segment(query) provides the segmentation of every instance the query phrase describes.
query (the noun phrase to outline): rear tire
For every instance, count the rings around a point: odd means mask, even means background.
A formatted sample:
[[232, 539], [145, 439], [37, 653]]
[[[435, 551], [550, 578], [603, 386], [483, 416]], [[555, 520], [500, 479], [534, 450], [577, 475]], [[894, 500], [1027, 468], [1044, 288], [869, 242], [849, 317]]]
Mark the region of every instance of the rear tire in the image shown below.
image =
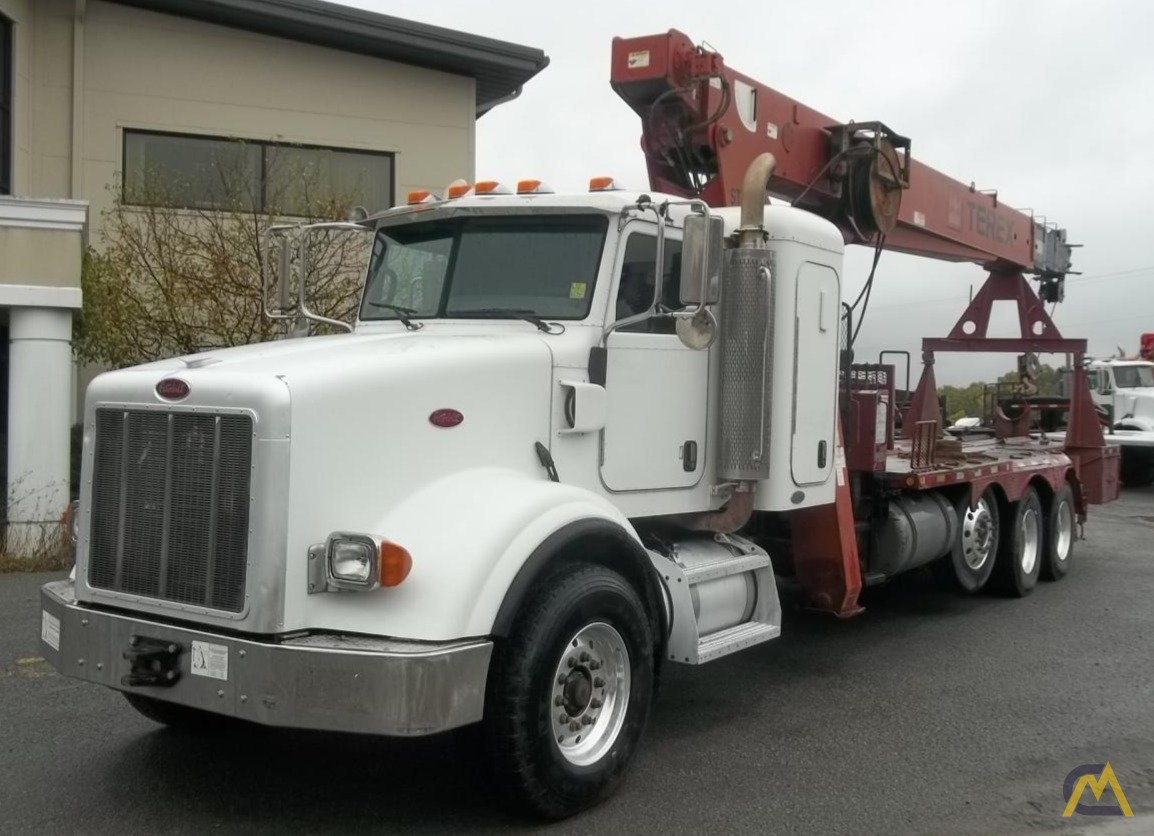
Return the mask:
[[1046, 532], [1044, 558], [1042, 565], [1041, 576], [1043, 580], [1054, 581], [1062, 579], [1069, 571], [1075, 543], [1075, 524], [1074, 493], [1069, 484], [1065, 483], [1052, 500], [1046, 520]]
[[997, 556], [1000, 530], [999, 525], [998, 505], [994, 493], [987, 489], [971, 508], [968, 492], [955, 503], [958, 520], [958, 534], [951, 552], [935, 564], [940, 579], [949, 587], [969, 593], [976, 593], [985, 586], [993, 572]]
[[1043, 561], [1044, 515], [1040, 499], [1035, 488], [1029, 487], [1018, 502], [1011, 504], [1010, 524], [1005, 528], [1000, 551], [995, 568], [998, 588], [1004, 593], [1013, 597], [1025, 597], [1037, 586]]
[[485, 704], [484, 734], [495, 780], [517, 808], [551, 819], [564, 819], [602, 801], [617, 789], [633, 758], [648, 718], [654, 685], [654, 642], [645, 608], [634, 588], [620, 575], [599, 565], [572, 564], [563, 566], [535, 586], [507, 638], [495, 646]]

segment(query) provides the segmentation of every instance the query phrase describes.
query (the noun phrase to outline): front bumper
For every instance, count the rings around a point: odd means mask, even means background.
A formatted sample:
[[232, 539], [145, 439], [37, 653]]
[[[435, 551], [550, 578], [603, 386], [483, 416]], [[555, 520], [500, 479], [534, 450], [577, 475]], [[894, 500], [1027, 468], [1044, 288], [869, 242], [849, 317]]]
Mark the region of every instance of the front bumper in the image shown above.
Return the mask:
[[[435, 644], [357, 636], [314, 635], [275, 642], [236, 638], [88, 608], [76, 603], [71, 581], [58, 581], [42, 586], [41, 649], [45, 658], [62, 674], [116, 689], [273, 726], [400, 736], [428, 735], [481, 720], [492, 643], [485, 639]], [[135, 677], [165, 679], [164, 685], [133, 685], [125, 680]], [[139, 654], [151, 648], [158, 649], [152, 660]]]

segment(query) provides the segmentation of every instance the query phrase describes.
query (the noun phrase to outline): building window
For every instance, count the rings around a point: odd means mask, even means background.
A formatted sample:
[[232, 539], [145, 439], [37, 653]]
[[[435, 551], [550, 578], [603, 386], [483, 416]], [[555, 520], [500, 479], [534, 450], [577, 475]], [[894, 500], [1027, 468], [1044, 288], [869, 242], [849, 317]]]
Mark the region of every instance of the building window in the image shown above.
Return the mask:
[[11, 21], [0, 15], [0, 195], [12, 194], [13, 134], [13, 122], [12, 118], [14, 77], [13, 28]]
[[135, 131], [125, 131], [123, 189], [126, 204], [157, 205], [178, 208], [253, 211], [271, 215], [309, 216], [324, 212], [327, 207], [346, 208], [360, 205], [373, 212], [393, 206], [393, 154], [232, 139]]

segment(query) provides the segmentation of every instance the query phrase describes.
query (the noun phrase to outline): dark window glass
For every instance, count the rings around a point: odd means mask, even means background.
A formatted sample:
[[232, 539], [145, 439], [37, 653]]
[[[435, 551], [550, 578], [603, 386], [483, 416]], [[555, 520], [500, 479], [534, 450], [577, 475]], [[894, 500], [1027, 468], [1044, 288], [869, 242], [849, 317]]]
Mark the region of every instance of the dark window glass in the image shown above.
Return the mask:
[[398, 313], [384, 306], [393, 305], [412, 310], [415, 317], [482, 318], [510, 311], [552, 319], [582, 319], [589, 313], [608, 223], [606, 216], [537, 215], [508, 218], [475, 218], [386, 226], [377, 233], [361, 314], [362, 319], [393, 319]]
[[[656, 236], [647, 234], [634, 233], [627, 241], [622, 267], [615, 312], [615, 319], [620, 320], [647, 310], [654, 299], [657, 249]], [[681, 262], [681, 242], [666, 238], [663, 268], [662, 301], [657, 310], [668, 311], [681, 309], [679, 293]], [[638, 323], [626, 326], [620, 330], [634, 332], [675, 333], [673, 317], [660, 315]]]
[[392, 154], [284, 145], [253, 141], [131, 131], [126, 131], [124, 151], [124, 192], [127, 203], [185, 208], [222, 209], [304, 217], [321, 212], [334, 204], [339, 207], [364, 206], [370, 213], [391, 207], [393, 191], [393, 163]]

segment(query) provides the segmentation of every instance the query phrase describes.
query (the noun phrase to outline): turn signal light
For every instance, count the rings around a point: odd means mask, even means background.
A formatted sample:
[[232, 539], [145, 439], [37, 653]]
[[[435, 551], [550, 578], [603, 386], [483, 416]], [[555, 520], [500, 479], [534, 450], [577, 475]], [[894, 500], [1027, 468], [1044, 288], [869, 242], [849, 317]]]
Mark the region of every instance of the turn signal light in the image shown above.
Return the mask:
[[592, 177], [589, 182], [589, 192], [604, 191], [611, 191], [624, 190], [624, 187], [618, 183], [613, 177]]
[[385, 540], [380, 543], [379, 558], [379, 579], [381, 587], [394, 587], [402, 583], [408, 576], [412, 568], [412, 559], [410, 553], [399, 545], [390, 541]]
[[500, 181], [481, 181], [477, 182], [474, 188], [474, 194], [479, 195], [510, 194], [512, 193], [510, 189], [499, 182]]
[[531, 179], [518, 181], [517, 188], [517, 194], [551, 194], [555, 193], [551, 187], [545, 184], [541, 180]]

